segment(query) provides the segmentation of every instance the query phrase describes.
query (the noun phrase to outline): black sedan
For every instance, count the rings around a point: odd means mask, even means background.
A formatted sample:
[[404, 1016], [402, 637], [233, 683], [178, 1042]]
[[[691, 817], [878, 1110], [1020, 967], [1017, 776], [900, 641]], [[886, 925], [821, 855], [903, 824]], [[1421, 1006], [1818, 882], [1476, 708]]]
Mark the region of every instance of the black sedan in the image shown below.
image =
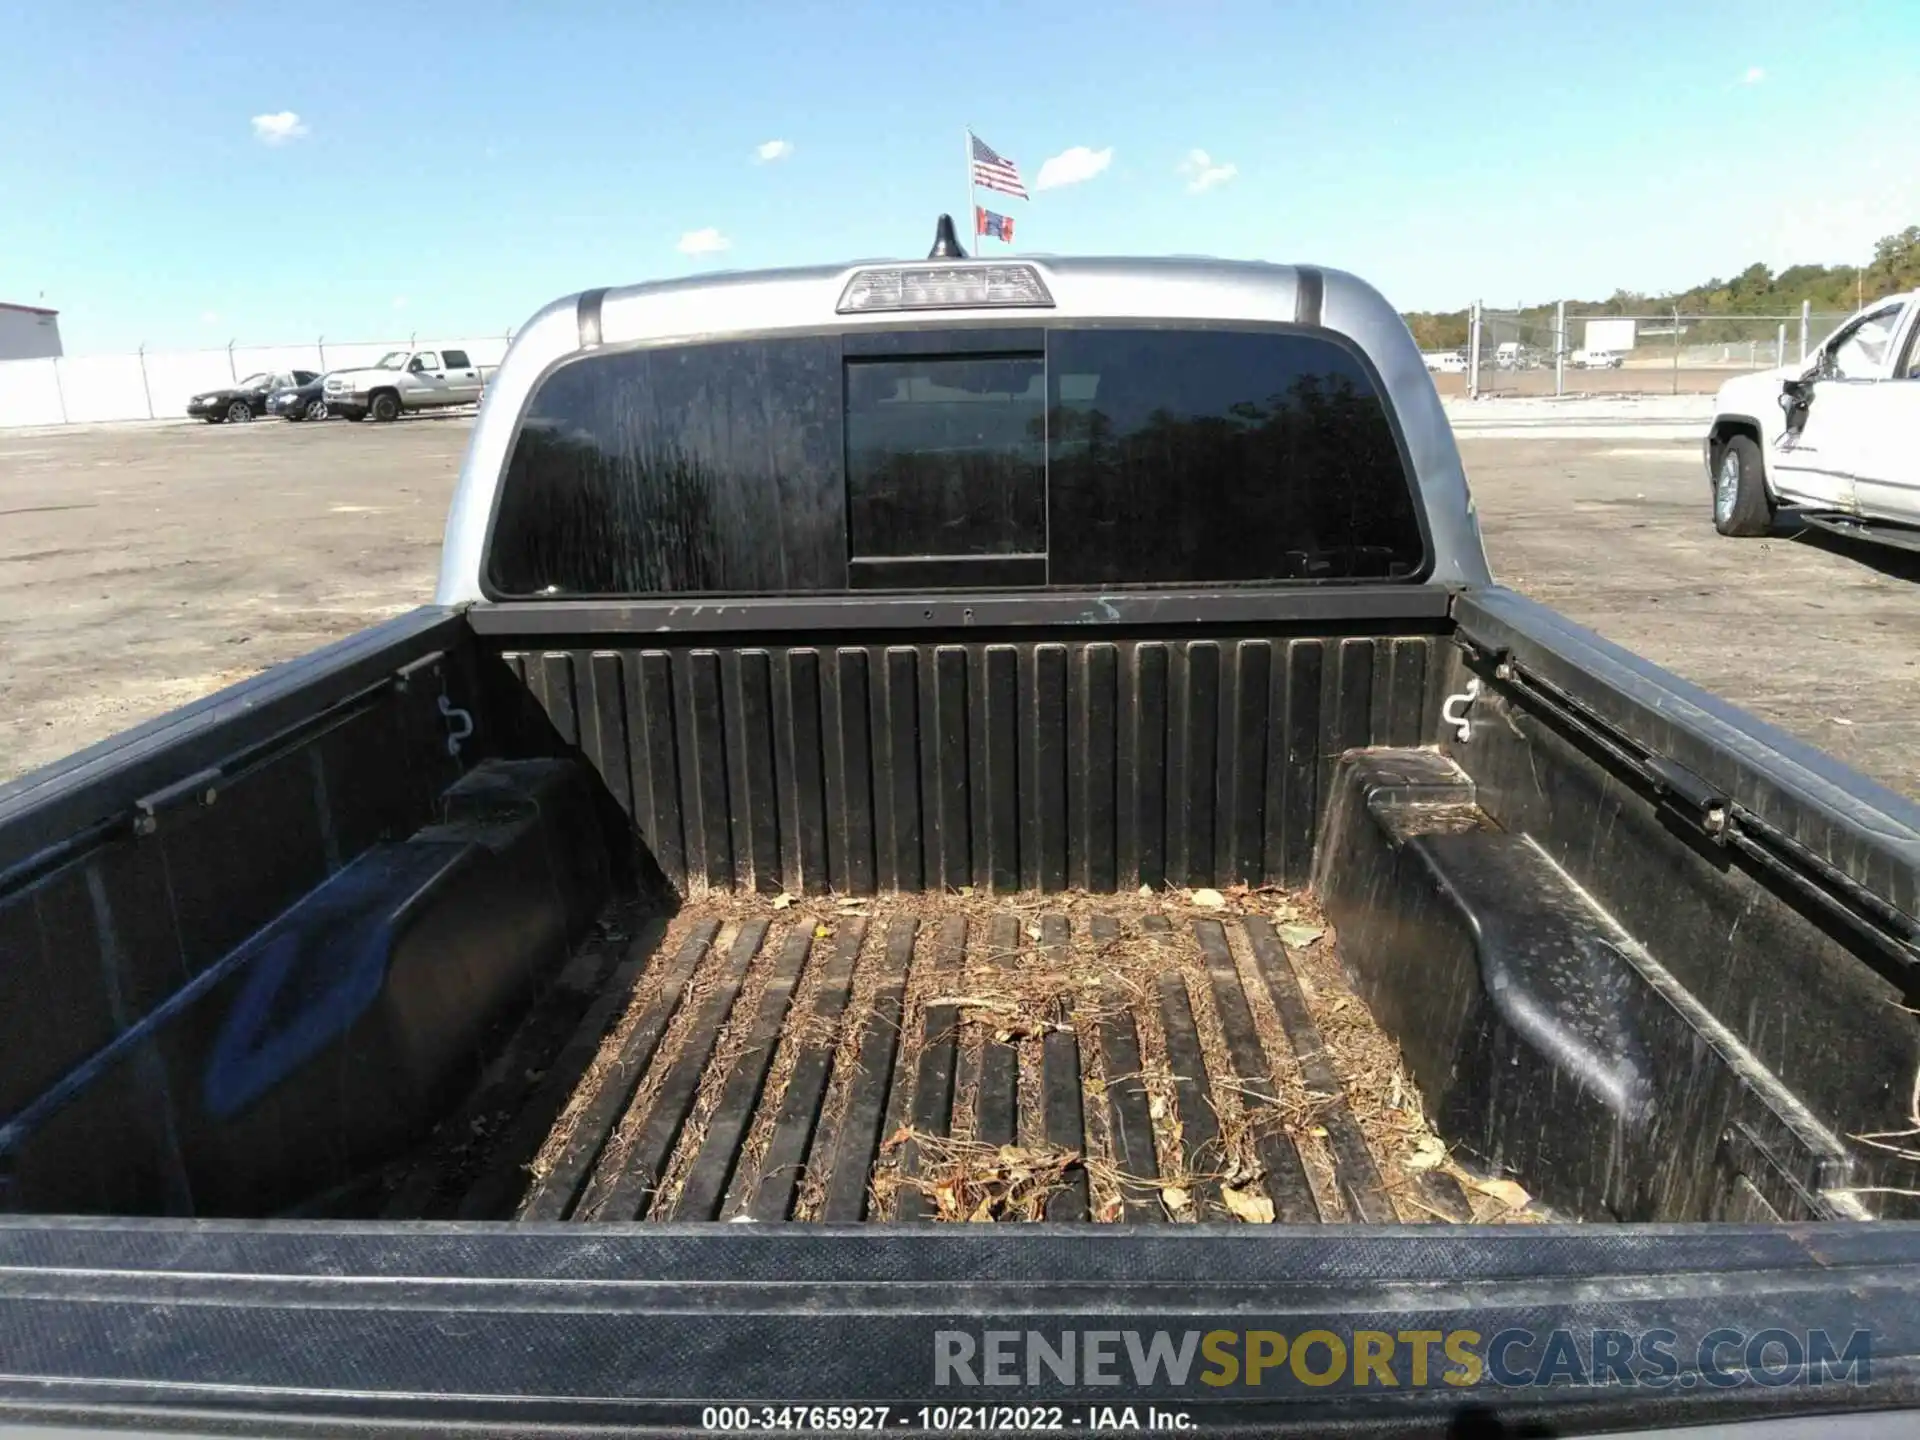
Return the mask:
[[[328, 419], [328, 409], [324, 391], [324, 375], [315, 374], [301, 382], [274, 389], [267, 397], [266, 410], [268, 414], [277, 415], [289, 421]], [[308, 372], [296, 372], [294, 379]]]
[[234, 385], [196, 394], [189, 400], [187, 415], [212, 423], [249, 421], [267, 413], [268, 398], [275, 390], [295, 387], [319, 379], [317, 373], [302, 370], [290, 372], [268, 372], [252, 375]]

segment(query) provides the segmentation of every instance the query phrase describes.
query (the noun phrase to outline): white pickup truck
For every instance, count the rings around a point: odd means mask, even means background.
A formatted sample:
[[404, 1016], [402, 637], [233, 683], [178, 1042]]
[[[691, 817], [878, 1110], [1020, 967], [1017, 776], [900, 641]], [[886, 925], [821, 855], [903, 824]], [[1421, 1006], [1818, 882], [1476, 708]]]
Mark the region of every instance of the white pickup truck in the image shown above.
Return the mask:
[[1768, 534], [1776, 507], [1793, 507], [1804, 524], [1920, 550], [1920, 291], [1876, 301], [1859, 312], [1802, 362], [1733, 379], [1721, 387], [1706, 445], [1715, 526], [1722, 534], [1744, 536]]
[[394, 420], [404, 411], [416, 411], [476, 403], [496, 367], [475, 365], [466, 350], [449, 348], [390, 351], [371, 367], [331, 372], [323, 382], [328, 412], [356, 421], [370, 418], [381, 422]]

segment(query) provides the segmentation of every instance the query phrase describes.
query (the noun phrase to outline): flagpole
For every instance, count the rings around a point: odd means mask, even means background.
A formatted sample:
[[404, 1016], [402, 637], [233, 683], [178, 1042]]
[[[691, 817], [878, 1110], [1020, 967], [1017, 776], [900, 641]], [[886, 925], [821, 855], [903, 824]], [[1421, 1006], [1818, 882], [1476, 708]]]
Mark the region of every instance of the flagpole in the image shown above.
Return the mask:
[[968, 219], [975, 227], [973, 238], [976, 254], [979, 246], [979, 222], [974, 175], [972, 133], [969, 125], [963, 130], [963, 140], [969, 185]]

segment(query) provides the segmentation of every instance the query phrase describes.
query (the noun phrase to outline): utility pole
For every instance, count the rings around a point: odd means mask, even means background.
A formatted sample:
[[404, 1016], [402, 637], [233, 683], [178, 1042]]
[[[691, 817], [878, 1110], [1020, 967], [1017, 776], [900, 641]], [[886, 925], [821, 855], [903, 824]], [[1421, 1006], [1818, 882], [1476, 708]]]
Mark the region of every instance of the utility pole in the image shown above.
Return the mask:
[[1564, 298], [1556, 303], [1555, 333], [1555, 398], [1564, 396], [1564, 376], [1566, 356], [1566, 304]]
[[1479, 377], [1482, 335], [1482, 303], [1477, 300], [1471, 306], [1469, 324], [1468, 395], [1471, 400], [1479, 398]]
[[1676, 305], [1672, 313], [1673, 331], [1672, 335], [1674, 347], [1671, 394], [1678, 395], [1681, 340], [1680, 315]]

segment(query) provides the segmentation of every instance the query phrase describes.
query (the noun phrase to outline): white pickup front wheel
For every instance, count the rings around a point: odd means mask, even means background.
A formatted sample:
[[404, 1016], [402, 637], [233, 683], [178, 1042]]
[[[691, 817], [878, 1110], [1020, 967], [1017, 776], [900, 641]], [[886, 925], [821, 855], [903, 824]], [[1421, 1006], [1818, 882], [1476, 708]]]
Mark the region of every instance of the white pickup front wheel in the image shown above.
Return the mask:
[[1715, 528], [1725, 536], [1761, 536], [1771, 531], [1774, 508], [1766, 492], [1761, 454], [1755, 442], [1746, 436], [1734, 436], [1725, 442], [1716, 461], [1713, 477], [1713, 509]]

